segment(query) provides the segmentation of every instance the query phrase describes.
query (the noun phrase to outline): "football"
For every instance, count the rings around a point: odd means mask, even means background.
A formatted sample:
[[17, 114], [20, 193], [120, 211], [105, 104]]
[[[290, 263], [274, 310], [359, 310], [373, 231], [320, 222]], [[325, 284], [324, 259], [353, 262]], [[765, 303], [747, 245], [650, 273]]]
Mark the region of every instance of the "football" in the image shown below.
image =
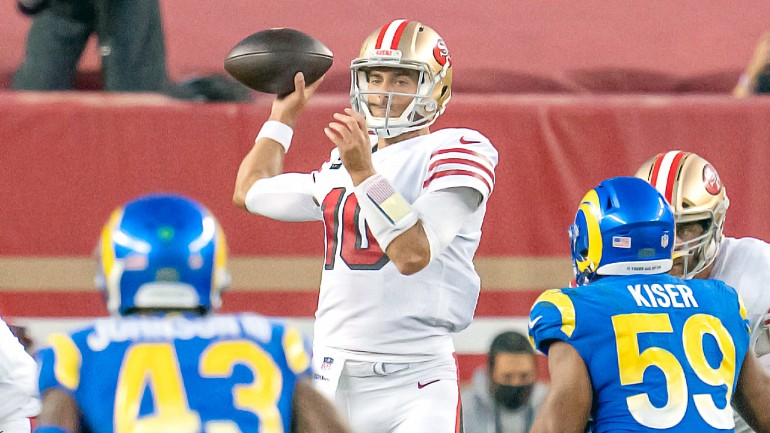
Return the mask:
[[307, 86], [317, 81], [333, 64], [333, 53], [319, 40], [297, 30], [286, 28], [276, 28], [258, 32], [247, 37], [234, 46], [226, 58], [224, 64], [225, 70], [239, 82], [257, 91], [284, 96], [294, 91], [294, 77], [297, 72], [303, 72]]

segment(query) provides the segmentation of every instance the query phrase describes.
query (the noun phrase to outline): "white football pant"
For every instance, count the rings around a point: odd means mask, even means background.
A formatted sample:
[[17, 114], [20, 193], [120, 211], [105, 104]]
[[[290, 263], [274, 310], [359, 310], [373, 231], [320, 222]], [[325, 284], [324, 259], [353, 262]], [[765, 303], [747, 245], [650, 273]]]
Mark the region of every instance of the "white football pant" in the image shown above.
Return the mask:
[[457, 367], [455, 357], [449, 353], [428, 361], [409, 363], [382, 363], [355, 361], [346, 361], [340, 379], [336, 394], [336, 404], [341, 413], [349, 422], [354, 433], [457, 433], [461, 431], [460, 404]]

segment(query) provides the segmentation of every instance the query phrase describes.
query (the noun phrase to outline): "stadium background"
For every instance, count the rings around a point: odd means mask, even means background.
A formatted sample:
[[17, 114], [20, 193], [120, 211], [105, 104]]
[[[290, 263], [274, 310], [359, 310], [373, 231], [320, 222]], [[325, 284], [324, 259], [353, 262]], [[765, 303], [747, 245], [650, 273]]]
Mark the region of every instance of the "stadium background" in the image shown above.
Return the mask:
[[[455, 97], [435, 127], [465, 126], [483, 131], [500, 150], [500, 163], [476, 262], [483, 283], [475, 323], [456, 337], [462, 379], [467, 380], [497, 331], [510, 328], [525, 331], [528, 308], [541, 290], [564, 285], [570, 277], [566, 232], [581, 194], [605, 177], [633, 173], [640, 164], [658, 152], [676, 148], [696, 152], [715, 163], [732, 201], [725, 234], [770, 239], [767, 168], [770, 164], [770, 100], [760, 97], [739, 101], [728, 95], [770, 21], [770, 3], [752, 0], [734, 4], [718, 1], [621, 1], [547, 2], [517, 1], [377, 3], [330, 1], [323, 4], [304, 1], [278, 7], [273, 2], [236, 0], [223, 3], [162, 0], [170, 72], [173, 79], [220, 71], [227, 50], [245, 35], [269, 27], [294, 27], [320, 38], [336, 53], [335, 63], [322, 90], [304, 113], [286, 164], [289, 171], [317, 169], [332, 147], [320, 130], [347, 101], [348, 64], [366, 33], [392, 18], [419, 19], [439, 31], [448, 43], [455, 63]], [[11, 75], [20, 61], [29, 20], [17, 14], [11, 1], [0, 5], [0, 293], [0, 316], [29, 327], [38, 342], [52, 329], [67, 329], [106, 311], [93, 284], [94, 263], [91, 254], [100, 229], [113, 207], [138, 195], [155, 191], [176, 191], [200, 200], [218, 216], [229, 239], [234, 286], [225, 296], [224, 311], [246, 310], [287, 317], [310, 332], [322, 260], [322, 229], [315, 223], [285, 224], [250, 216], [234, 208], [230, 201], [235, 172], [269, 110], [270, 98], [258, 94], [253, 104], [204, 104], [175, 101], [159, 95], [80, 93], [18, 93], [8, 90]], [[99, 87], [98, 61], [92, 44], [82, 61], [78, 87], [87, 90]]]

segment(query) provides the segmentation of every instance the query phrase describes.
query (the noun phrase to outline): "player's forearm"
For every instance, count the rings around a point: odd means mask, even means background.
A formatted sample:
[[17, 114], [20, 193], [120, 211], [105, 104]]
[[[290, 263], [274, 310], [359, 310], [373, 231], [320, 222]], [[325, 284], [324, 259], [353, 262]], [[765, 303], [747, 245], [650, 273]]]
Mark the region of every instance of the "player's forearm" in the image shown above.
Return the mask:
[[750, 426], [757, 432], [770, 432], [770, 399], [766, 399], [766, 392], [770, 387], [770, 378], [754, 355], [750, 350], [745, 356], [738, 379], [738, 383], [736, 387], [736, 392], [733, 398], [733, 406]]
[[[402, 274], [411, 275], [423, 269], [434, 259], [442, 254], [452, 241], [460, 232], [467, 218], [477, 210], [481, 200], [480, 194], [471, 188], [459, 187], [430, 192], [420, 197], [412, 206], [391, 188], [375, 187], [368, 189], [365, 185], [356, 189], [362, 214], [366, 217], [370, 229], [377, 240]], [[368, 182], [381, 182], [372, 177]]]
[[560, 414], [550, 412], [542, 413], [542, 416], [538, 415], [530, 430], [530, 433], [581, 433], [585, 431], [585, 424], [581, 425], [578, 425]]
[[349, 429], [339, 415], [334, 405], [317, 391], [313, 387], [306, 379], [302, 379], [296, 384], [292, 404], [292, 416], [293, 420], [292, 424], [291, 433], [349, 433]]
[[566, 433], [570, 432], [579, 433], [585, 431], [592, 402], [592, 387], [590, 377], [586, 366], [576, 349], [569, 344], [561, 341], [555, 341], [549, 346], [548, 364], [552, 377], [549, 391], [530, 431], [540, 433], [553, 432]]
[[418, 221], [415, 225], [391, 241], [386, 252], [401, 274], [406, 275], [411, 275], [423, 269], [429, 264], [431, 257], [430, 245], [422, 223]]
[[47, 391], [43, 394], [42, 409], [37, 421], [39, 426], [57, 426], [69, 432], [80, 432], [80, 410], [74, 398], [66, 392], [60, 389], [52, 388]]
[[257, 140], [254, 146], [241, 163], [237, 174], [233, 200], [234, 204], [242, 209], [246, 209], [245, 203], [247, 194], [252, 185], [257, 181], [261, 179], [275, 176], [283, 172], [283, 164], [285, 153], [284, 148], [277, 142], [271, 139], [262, 137]]

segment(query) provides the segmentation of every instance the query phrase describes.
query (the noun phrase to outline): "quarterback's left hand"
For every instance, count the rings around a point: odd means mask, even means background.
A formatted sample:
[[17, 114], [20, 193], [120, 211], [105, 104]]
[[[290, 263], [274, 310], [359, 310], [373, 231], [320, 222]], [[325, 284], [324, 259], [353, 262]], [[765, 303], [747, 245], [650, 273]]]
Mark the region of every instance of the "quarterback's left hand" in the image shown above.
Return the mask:
[[356, 186], [375, 173], [371, 159], [371, 145], [367, 131], [365, 117], [351, 108], [346, 108], [343, 113], [335, 113], [333, 117], [336, 121], [329, 122], [328, 127], [324, 128], [324, 132], [327, 136], [339, 149], [341, 160]]

